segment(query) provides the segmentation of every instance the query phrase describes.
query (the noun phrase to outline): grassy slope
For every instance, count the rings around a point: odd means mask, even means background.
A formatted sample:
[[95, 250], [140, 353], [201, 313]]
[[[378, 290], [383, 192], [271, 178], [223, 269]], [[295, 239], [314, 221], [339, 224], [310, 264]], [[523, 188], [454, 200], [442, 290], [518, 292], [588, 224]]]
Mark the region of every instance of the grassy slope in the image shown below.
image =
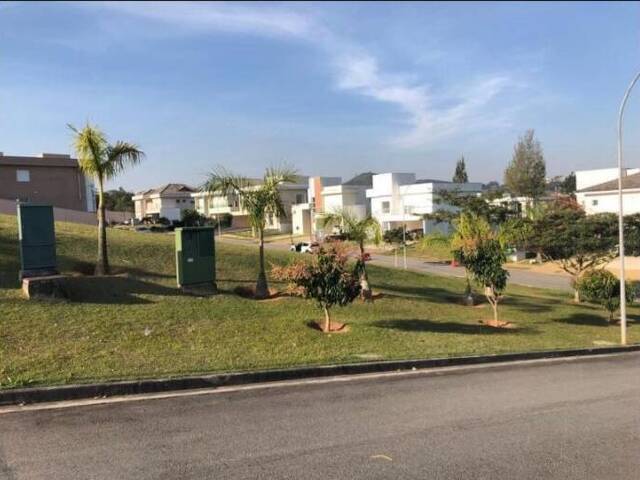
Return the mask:
[[[618, 341], [618, 328], [606, 326], [604, 313], [593, 306], [572, 306], [566, 297], [551, 292], [511, 287], [501, 315], [517, 324], [517, 330], [499, 331], [480, 326], [476, 321], [491, 316], [488, 306], [469, 308], [454, 303], [463, 286], [460, 280], [371, 267], [372, 285], [388, 294], [371, 305], [358, 303], [334, 312], [337, 320], [350, 322], [351, 333], [326, 336], [307, 327], [306, 323], [321, 316], [312, 302], [294, 298], [257, 302], [226, 293], [206, 299], [181, 296], [175, 288], [173, 236], [109, 230], [111, 261], [120, 276], [105, 278], [73, 277], [74, 297], [71, 301], [27, 301], [22, 298], [15, 278], [19, 267], [16, 240], [15, 217], [0, 215], [0, 387], [165, 375], [351, 361], [380, 357], [385, 359], [504, 352], [585, 346]], [[61, 223], [57, 227], [59, 264], [65, 273], [90, 271], [95, 249], [95, 230], [90, 227]], [[255, 248], [223, 244], [218, 247], [218, 273], [221, 288], [229, 290], [238, 285], [252, 283], [257, 273], [257, 254]], [[268, 262], [284, 262], [291, 254], [268, 251]], [[640, 340], [636, 327], [629, 332], [632, 342]]]

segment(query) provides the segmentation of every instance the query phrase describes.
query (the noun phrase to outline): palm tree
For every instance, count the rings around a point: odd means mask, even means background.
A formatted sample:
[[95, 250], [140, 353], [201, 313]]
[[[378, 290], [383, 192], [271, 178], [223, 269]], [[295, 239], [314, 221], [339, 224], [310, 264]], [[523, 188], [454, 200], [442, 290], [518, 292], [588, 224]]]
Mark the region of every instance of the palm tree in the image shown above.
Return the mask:
[[259, 298], [265, 298], [269, 295], [264, 258], [264, 231], [269, 217], [286, 218], [287, 214], [280, 193], [280, 186], [286, 183], [292, 183], [298, 180], [296, 171], [288, 166], [267, 168], [261, 184], [257, 185], [245, 177], [235, 175], [220, 167], [213, 171], [202, 186], [202, 190], [213, 194], [236, 195], [239, 199], [243, 209], [247, 211], [249, 223], [253, 230], [258, 233], [259, 243], [259, 273], [256, 285], [255, 296]]
[[113, 144], [109, 144], [105, 134], [96, 126], [88, 124], [80, 130], [71, 125], [67, 125], [74, 133], [74, 146], [77, 153], [80, 170], [86, 175], [94, 178], [98, 188], [98, 256], [95, 271], [96, 275], [110, 274], [110, 269], [108, 259], [105, 216], [104, 187], [105, 181], [111, 179], [121, 172], [129, 165], [134, 165], [140, 162], [145, 154], [135, 144], [119, 141]]
[[372, 294], [366, 269], [364, 245], [366, 241], [372, 241], [375, 245], [379, 245], [382, 239], [382, 232], [379, 222], [374, 218], [369, 215], [364, 218], [359, 218], [347, 209], [342, 209], [323, 214], [321, 221], [322, 228], [329, 226], [339, 227], [349, 240], [355, 241], [358, 245], [360, 252], [360, 259], [358, 259], [360, 280], [362, 295], [365, 300], [372, 300]]

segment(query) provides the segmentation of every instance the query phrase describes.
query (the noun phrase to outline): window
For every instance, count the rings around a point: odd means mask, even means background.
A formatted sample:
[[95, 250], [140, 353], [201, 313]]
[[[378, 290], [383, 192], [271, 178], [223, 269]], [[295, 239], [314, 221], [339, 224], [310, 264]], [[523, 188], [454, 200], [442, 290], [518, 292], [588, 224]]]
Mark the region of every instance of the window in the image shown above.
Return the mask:
[[390, 213], [390, 202], [388, 201], [382, 201], [381, 204], [382, 213]]
[[296, 204], [302, 204], [304, 201], [304, 194], [299, 193], [297, 194], [296, 195]]
[[16, 176], [17, 182], [21, 182], [23, 183], [30, 182], [30, 174], [29, 170], [17, 170], [16, 172]]
[[592, 200], [592, 206], [597, 206], [598, 204], [598, 200], [594, 200], [596, 199]]

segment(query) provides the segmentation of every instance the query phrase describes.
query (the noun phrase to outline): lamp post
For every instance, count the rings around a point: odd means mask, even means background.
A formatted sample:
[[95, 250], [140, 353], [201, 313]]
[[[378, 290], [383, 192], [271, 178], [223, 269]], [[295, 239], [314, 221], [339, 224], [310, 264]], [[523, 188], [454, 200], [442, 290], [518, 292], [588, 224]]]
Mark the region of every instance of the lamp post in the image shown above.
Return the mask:
[[620, 306], [621, 344], [626, 346], [627, 340], [626, 330], [627, 328], [626, 305], [625, 266], [624, 234], [623, 205], [623, 176], [622, 143], [623, 116], [625, 107], [628, 99], [633, 88], [640, 78], [640, 71], [633, 79], [629, 85], [622, 100], [619, 111], [618, 122], [618, 135], [617, 142], [618, 164], [618, 203], [619, 210], [618, 215], [619, 237], [620, 278]]

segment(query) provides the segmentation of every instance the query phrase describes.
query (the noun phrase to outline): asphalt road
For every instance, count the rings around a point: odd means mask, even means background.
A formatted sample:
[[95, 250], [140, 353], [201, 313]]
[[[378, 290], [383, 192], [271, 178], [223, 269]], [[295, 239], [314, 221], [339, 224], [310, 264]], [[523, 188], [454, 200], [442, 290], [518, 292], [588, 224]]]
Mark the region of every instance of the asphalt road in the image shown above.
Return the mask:
[[[572, 291], [571, 282], [569, 276], [558, 274], [550, 274], [514, 268], [508, 268], [510, 274], [509, 282], [517, 285], [568, 291]], [[465, 275], [463, 267], [452, 267], [449, 265], [433, 262], [429, 262], [416, 258], [407, 257], [407, 268], [413, 271], [463, 278]], [[391, 268], [395, 268], [395, 261], [393, 256], [374, 254], [371, 261], [372, 264]], [[289, 245], [285, 243], [266, 243], [264, 248], [282, 250], [289, 250]], [[226, 242], [247, 245], [256, 245], [255, 241], [225, 238], [221, 241]], [[398, 257], [398, 268], [403, 268], [403, 262], [402, 258]]]
[[626, 355], [560, 363], [478, 370], [438, 376], [411, 375], [294, 386], [49, 410], [0, 414], [0, 479], [181, 479], [494, 479], [631, 479], [639, 476], [640, 405], [639, 354]]

